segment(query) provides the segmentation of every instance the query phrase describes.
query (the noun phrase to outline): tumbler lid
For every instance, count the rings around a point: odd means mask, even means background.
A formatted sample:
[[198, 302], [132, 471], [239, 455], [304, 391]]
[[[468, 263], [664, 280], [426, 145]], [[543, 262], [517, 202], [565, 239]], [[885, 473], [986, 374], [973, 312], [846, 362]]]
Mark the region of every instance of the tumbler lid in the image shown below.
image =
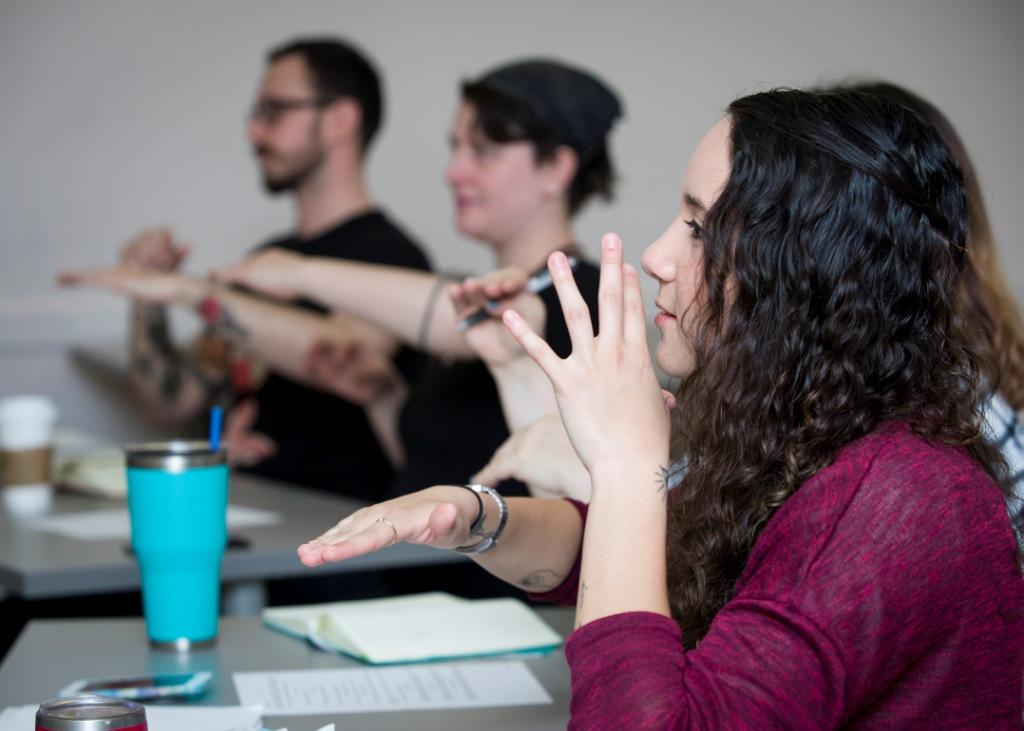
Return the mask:
[[92, 694], [85, 694], [46, 701], [40, 705], [36, 715], [36, 726], [51, 731], [114, 731], [120, 729], [145, 728], [146, 719], [144, 707], [130, 700]]
[[180, 472], [193, 468], [226, 464], [226, 453], [225, 449], [212, 450], [209, 441], [180, 441], [142, 443], [125, 445], [126, 462], [128, 467], [159, 469], [169, 472]]

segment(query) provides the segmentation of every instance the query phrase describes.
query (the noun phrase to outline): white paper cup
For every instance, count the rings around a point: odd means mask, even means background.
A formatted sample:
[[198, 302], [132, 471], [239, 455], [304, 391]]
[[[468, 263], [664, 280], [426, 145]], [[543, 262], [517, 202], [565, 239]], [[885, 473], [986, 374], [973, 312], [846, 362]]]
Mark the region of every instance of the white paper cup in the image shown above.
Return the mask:
[[51, 450], [57, 415], [56, 406], [47, 397], [28, 395], [0, 399], [0, 489], [3, 507], [14, 515], [31, 516], [47, 512], [52, 504], [51, 465]]
[[52, 444], [54, 429], [57, 418], [57, 409], [51, 400], [43, 396], [25, 395], [0, 399], [0, 449], [15, 451], [48, 447]]

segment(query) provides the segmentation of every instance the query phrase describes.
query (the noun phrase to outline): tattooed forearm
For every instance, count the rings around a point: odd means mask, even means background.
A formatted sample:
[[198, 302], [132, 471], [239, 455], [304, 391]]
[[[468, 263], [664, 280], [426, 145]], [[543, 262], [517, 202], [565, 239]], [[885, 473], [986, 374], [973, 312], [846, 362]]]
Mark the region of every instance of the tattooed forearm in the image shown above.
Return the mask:
[[174, 346], [170, 337], [167, 316], [163, 307], [148, 305], [140, 308], [141, 326], [141, 338], [133, 354], [133, 367], [138, 377], [153, 383], [161, 399], [166, 402], [174, 400], [180, 390], [184, 375], [185, 364], [183, 356]]
[[669, 469], [664, 466], [660, 466], [656, 474], [657, 476], [656, 482], [657, 490], [662, 499], [663, 503], [666, 499], [669, 485]]
[[137, 307], [134, 317], [132, 356], [132, 367], [134, 376], [141, 389], [161, 404], [168, 407], [176, 404], [186, 390], [186, 383], [195, 382], [202, 386], [209, 396], [215, 397], [227, 383], [227, 370], [226, 366], [216, 373], [207, 372], [192, 356], [179, 350], [172, 341], [166, 311], [160, 306], [146, 305]]
[[233, 314], [229, 306], [221, 299], [211, 296], [203, 300], [199, 307], [199, 314], [211, 328], [215, 329], [217, 333], [229, 340], [236, 342], [243, 340], [249, 335], [248, 330], [239, 323]]
[[550, 569], [541, 569], [530, 574], [520, 579], [518, 583], [521, 588], [531, 592], [538, 592], [551, 590], [561, 584], [565, 577]]
[[156, 305], [143, 305], [141, 309], [141, 314], [144, 325], [144, 330], [146, 342], [158, 355], [167, 355], [176, 353], [170, 338], [166, 312], [164, 308]]

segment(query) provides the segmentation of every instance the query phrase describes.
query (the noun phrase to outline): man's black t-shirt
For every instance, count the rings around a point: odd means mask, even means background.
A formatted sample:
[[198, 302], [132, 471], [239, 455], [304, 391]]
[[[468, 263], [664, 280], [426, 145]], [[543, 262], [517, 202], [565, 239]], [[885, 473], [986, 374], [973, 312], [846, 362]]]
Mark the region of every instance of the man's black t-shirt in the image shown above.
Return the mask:
[[[486, 366], [480, 361], [446, 362], [434, 359], [430, 363], [417, 388], [413, 390], [400, 416], [400, 436], [405, 449], [406, 465], [396, 479], [394, 493], [403, 494], [437, 484], [463, 484], [474, 473], [488, 463], [496, 450], [509, 436], [496, 386]], [[545, 339], [560, 357], [567, 357], [571, 351], [571, 342], [556, 291], [551, 287], [540, 293], [546, 312]], [[596, 329], [599, 268], [592, 264], [581, 261], [573, 275], [590, 312]], [[509, 481], [501, 485], [501, 492], [507, 495], [528, 494], [522, 483]]]
[[[380, 500], [394, 477], [394, 471], [371, 429], [363, 408], [339, 397], [307, 387], [273, 372], [255, 395], [260, 409], [253, 430], [274, 439], [278, 449], [272, 457], [246, 469], [249, 473], [371, 500]], [[380, 211], [372, 211], [347, 220], [313, 239], [303, 240], [293, 237], [270, 242], [265, 248], [275, 247], [314, 257], [327, 257], [425, 270], [431, 269], [428, 260], [420, 248]], [[406, 377], [414, 381], [423, 365], [421, 356], [404, 347], [396, 356], [396, 364]], [[327, 310], [309, 301], [296, 301], [297, 306], [323, 313]]]

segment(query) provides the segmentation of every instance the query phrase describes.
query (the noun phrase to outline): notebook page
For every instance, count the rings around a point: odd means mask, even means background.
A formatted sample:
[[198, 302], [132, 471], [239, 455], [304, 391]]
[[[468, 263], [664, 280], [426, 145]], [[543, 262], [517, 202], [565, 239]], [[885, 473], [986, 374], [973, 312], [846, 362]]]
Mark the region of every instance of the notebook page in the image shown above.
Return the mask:
[[469, 601], [446, 605], [395, 606], [376, 611], [348, 611], [330, 614], [325, 623], [331, 627], [330, 634], [343, 636], [369, 661], [375, 663], [393, 663], [466, 656], [497, 654], [557, 647], [563, 639], [542, 621], [533, 611], [515, 598]]

